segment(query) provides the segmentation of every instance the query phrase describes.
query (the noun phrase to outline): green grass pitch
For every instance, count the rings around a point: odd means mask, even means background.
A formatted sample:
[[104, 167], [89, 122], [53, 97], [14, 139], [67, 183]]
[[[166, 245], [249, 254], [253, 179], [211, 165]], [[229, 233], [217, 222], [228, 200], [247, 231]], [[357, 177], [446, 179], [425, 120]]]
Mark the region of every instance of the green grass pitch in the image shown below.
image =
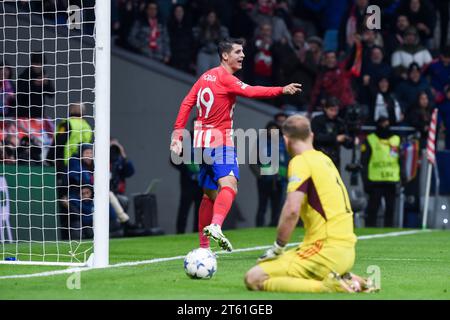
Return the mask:
[[[300, 300], [309, 299], [450, 299], [450, 231], [432, 231], [394, 237], [383, 237], [357, 241], [356, 261], [353, 271], [358, 274], [367, 276], [367, 267], [377, 265], [381, 272], [381, 292], [373, 294], [294, 294], [259, 292], [248, 292], [244, 285], [243, 280], [245, 272], [254, 265], [256, 259], [264, 250], [260, 250], [230, 253], [220, 253], [218, 257], [218, 273], [210, 280], [191, 280], [184, 274], [182, 258], [155, 263], [85, 271], [80, 273], [80, 289], [68, 289], [66, 283], [70, 274], [53, 275], [44, 277], [1, 279], [5, 276], [18, 275], [65, 269], [60, 267], [8, 265], [0, 265], [0, 299], [172, 299], [212, 299], [216, 300], [241, 299], [259, 300], [268, 299]], [[184, 255], [197, 245], [197, 234], [180, 235], [119, 239], [110, 240], [110, 265], [120, 263], [179, 256]], [[275, 229], [271, 228], [229, 230], [225, 232], [236, 249], [272, 244], [275, 235]], [[397, 229], [356, 229], [357, 236], [400, 231]], [[298, 228], [292, 242], [301, 240], [303, 230]]]

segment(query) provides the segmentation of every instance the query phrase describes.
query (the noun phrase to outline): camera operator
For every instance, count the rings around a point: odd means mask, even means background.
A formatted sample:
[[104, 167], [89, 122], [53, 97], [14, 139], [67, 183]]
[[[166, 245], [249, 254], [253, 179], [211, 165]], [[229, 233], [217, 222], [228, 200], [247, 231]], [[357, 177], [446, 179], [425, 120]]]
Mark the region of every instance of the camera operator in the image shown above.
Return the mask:
[[123, 230], [125, 236], [142, 236], [146, 235], [146, 231], [130, 221], [130, 218], [128, 214], [129, 200], [125, 193], [126, 191], [126, 179], [134, 175], [135, 169], [132, 161], [128, 158], [124, 148], [120, 142], [113, 137], [110, 141], [110, 192], [109, 196], [110, 202], [110, 207], [116, 214]]
[[340, 149], [341, 145], [347, 148], [352, 148], [353, 144], [353, 139], [347, 134], [345, 122], [338, 116], [340, 103], [338, 99], [334, 97], [329, 97], [326, 102], [323, 114], [312, 118], [311, 127], [314, 134], [314, 148], [323, 152], [331, 158], [338, 170], [340, 170]]

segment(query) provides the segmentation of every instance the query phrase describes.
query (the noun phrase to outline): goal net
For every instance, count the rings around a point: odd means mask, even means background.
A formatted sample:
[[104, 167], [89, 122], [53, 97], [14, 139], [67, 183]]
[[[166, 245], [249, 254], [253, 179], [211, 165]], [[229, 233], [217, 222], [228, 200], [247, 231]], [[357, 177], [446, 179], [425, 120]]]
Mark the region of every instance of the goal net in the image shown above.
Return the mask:
[[[63, 0], [5, 0], [0, 3], [0, 204], [0, 263], [33, 264], [91, 265], [92, 261], [97, 259], [97, 267], [108, 264], [108, 202], [107, 194], [109, 186], [109, 121], [109, 70], [103, 70], [109, 63], [109, 3], [104, 0]], [[104, 22], [96, 25], [96, 6], [103, 6]], [[102, 31], [101, 48], [96, 32]], [[99, 70], [98, 65], [99, 57], [102, 62]], [[97, 76], [103, 69], [102, 77]], [[98, 154], [104, 155], [98, 160]]]

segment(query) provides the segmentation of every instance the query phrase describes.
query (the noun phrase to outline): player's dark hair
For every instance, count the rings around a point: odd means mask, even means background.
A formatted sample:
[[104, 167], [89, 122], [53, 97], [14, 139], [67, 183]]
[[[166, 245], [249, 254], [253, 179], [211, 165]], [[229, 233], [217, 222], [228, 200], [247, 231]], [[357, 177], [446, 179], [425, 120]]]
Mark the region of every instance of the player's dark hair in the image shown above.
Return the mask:
[[299, 115], [295, 115], [288, 117], [282, 126], [282, 130], [283, 134], [292, 139], [298, 140], [305, 141], [310, 137], [311, 133], [311, 128], [310, 121], [306, 117]]
[[222, 60], [222, 54], [225, 53], [230, 53], [232, 49], [233, 44], [242, 45], [244, 45], [245, 41], [244, 39], [240, 38], [227, 38], [219, 42], [218, 47], [218, 52], [221, 62]]

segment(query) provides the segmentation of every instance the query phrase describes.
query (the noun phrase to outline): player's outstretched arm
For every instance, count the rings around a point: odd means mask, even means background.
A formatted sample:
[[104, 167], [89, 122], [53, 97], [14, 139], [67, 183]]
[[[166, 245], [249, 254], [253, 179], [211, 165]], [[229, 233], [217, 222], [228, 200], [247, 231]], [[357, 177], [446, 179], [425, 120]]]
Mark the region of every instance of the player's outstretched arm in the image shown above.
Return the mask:
[[283, 94], [288, 95], [293, 95], [302, 92], [302, 85], [298, 83], [292, 83], [283, 87]]
[[294, 192], [289, 192], [281, 213], [279, 222], [277, 230], [277, 238], [272, 247], [266, 251], [263, 255], [258, 258], [257, 262], [261, 262], [275, 259], [283, 253], [286, 246], [298, 222], [301, 205], [304, 199], [305, 194], [299, 190]]
[[292, 95], [301, 92], [302, 85], [298, 83], [292, 83], [284, 87], [277, 87], [255, 86], [249, 86], [248, 84], [244, 83], [234, 76], [232, 75], [228, 75], [223, 78], [222, 82], [227, 88], [230, 92], [236, 95], [245, 97], [250, 98], [270, 98], [286, 94]]
[[172, 134], [172, 138], [170, 146], [170, 150], [176, 154], [180, 155], [182, 151], [182, 142], [183, 131], [185, 127], [189, 117], [191, 111], [197, 100], [198, 83], [197, 81], [183, 100], [180, 106], [177, 118], [174, 125], [174, 130]]
[[280, 244], [284, 244], [288, 243], [292, 233], [297, 225], [299, 218], [301, 205], [305, 197], [305, 193], [301, 191], [295, 191], [293, 192], [288, 192], [284, 207], [281, 213], [279, 222], [277, 230], [277, 242]]

